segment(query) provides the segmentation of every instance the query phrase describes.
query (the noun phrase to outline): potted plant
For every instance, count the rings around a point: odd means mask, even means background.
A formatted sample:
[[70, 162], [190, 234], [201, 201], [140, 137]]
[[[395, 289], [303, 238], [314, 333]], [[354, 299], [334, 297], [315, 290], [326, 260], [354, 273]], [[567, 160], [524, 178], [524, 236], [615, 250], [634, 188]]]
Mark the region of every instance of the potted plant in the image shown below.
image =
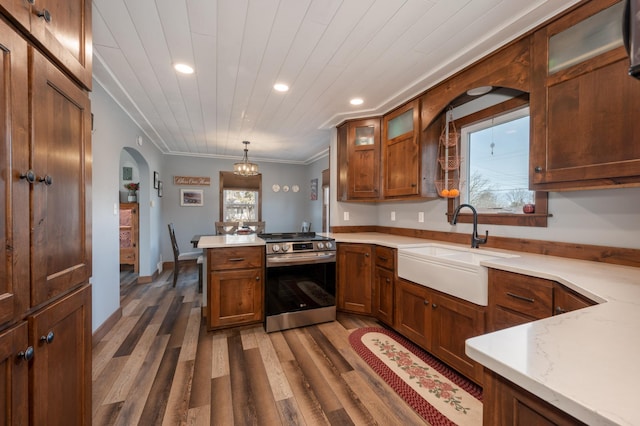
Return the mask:
[[129, 191], [128, 198], [128, 202], [136, 202], [137, 200], [136, 192], [139, 188], [139, 183], [128, 183], [123, 186]]

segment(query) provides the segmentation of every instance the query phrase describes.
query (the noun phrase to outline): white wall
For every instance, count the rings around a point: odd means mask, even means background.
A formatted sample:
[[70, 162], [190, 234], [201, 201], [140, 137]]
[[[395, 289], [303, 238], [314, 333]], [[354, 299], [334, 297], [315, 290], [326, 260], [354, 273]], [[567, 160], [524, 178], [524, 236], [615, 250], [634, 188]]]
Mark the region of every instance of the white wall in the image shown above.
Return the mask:
[[[484, 230], [489, 230], [489, 237], [496, 236], [598, 245], [628, 248], [640, 248], [640, 188], [609, 189], [560, 192], [549, 192], [549, 210], [550, 215], [547, 228], [485, 225], [478, 225], [479, 234], [484, 234]], [[393, 227], [464, 233], [471, 235], [472, 224], [459, 224], [453, 227], [446, 221], [447, 202], [442, 199], [418, 202], [368, 203], [337, 203], [335, 185], [337, 160], [335, 154], [331, 158], [332, 172], [332, 226], [375, 225]], [[332, 136], [331, 152], [336, 152], [337, 135], [335, 131]], [[425, 223], [418, 223], [418, 212], [425, 212]], [[349, 211], [350, 221], [344, 221], [343, 216], [344, 211]], [[391, 222], [391, 212], [396, 212], [396, 220]]]

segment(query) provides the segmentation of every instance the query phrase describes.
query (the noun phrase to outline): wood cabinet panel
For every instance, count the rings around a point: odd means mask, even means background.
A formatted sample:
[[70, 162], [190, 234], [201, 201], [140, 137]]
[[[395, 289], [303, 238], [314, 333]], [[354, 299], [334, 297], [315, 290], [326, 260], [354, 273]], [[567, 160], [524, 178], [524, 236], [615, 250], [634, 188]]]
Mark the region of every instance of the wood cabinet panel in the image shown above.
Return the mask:
[[210, 249], [211, 251], [209, 266], [211, 270], [247, 269], [254, 268], [262, 268], [264, 261], [264, 255], [263, 250], [259, 247], [229, 247], [227, 248], [222, 248]]
[[596, 303], [589, 299], [557, 283], [554, 286], [554, 305], [553, 314], [557, 315], [595, 305]]
[[481, 384], [483, 377], [483, 366], [467, 357], [465, 351], [465, 340], [485, 333], [485, 312], [483, 308], [440, 293], [436, 293], [432, 296], [433, 322], [433, 330], [431, 348], [433, 353], [440, 359], [466, 376]]
[[394, 315], [394, 273], [386, 268], [376, 267], [373, 288], [373, 312], [377, 319], [389, 325], [393, 325]]
[[31, 406], [32, 424], [63, 425], [90, 425], [92, 416], [91, 407], [92, 396], [91, 387], [92, 343], [91, 328], [91, 288], [87, 285], [60, 300], [49, 305], [29, 318], [30, 328], [30, 341], [35, 350], [30, 378], [33, 396]]
[[337, 308], [347, 311], [364, 314], [372, 314], [372, 289], [373, 267], [374, 263], [372, 261], [373, 246], [366, 244], [358, 244], [340, 243], [337, 247], [337, 274], [338, 278], [337, 287]]
[[0, 333], [0, 384], [1, 388], [0, 393], [0, 425], [29, 425], [28, 400], [28, 362], [20, 353], [25, 353], [28, 347], [28, 336], [27, 323], [23, 322], [15, 327]]
[[548, 403], [496, 374], [486, 369], [483, 385], [483, 423], [494, 425], [535, 426], [573, 426], [585, 424]]
[[37, 178], [32, 187], [32, 236], [33, 260], [31, 272], [32, 280], [32, 305], [38, 305], [88, 280], [91, 273], [90, 206], [85, 189], [90, 187], [90, 135], [91, 125], [90, 102], [87, 94], [37, 51], [32, 50], [32, 105], [33, 117], [32, 166]]
[[339, 188], [338, 199], [343, 201], [350, 200], [377, 200], [380, 196], [380, 119], [375, 118], [347, 122], [338, 128], [338, 150], [339, 154], [338, 171]]
[[137, 274], [139, 263], [139, 209], [137, 203], [121, 203], [119, 211], [119, 220], [120, 264], [133, 265], [134, 271]]
[[[383, 117], [382, 159], [383, 167], [383, 192], [384, 198], [415, 196], [420, 195], [420, 152], [419, 137], [420, 122], [419, 99], [407, 104]], [[412, 115], [411, 126], [409, 130], [396, 136], [391, 130], [392, 122], [409, 111]]]
[[209, 280], [210, 285], [208, 294], [209, 318], [209, 328], [215, 328], [263, 321], [264, 301], [263, 269], [244, 269], [222, 270], [210, 273]]
[[0, 48], [2, 52], [0, 56], [0, 111], [5, 111], [0, 116], [0, 131], [4, 135], [0, 144], [0, 185], [2, 193], [0, 197], [0, 242], [0, 296], [0, 326], [19, 316], [25, 311], [29, 304], [29, 183], [19, 177], [29, 169], [28, 108], [28, 98], [27, 43], [4, 22], [0, 19]]
[[395, 292], [395, 318], [394, 322], [396, 330], [417, 344], [428, 350], [431, 348], [432, 309], [428, 309], [432, 299], [432, 294], [428, 288], [413, 283], [400, 278], [396, 281]]

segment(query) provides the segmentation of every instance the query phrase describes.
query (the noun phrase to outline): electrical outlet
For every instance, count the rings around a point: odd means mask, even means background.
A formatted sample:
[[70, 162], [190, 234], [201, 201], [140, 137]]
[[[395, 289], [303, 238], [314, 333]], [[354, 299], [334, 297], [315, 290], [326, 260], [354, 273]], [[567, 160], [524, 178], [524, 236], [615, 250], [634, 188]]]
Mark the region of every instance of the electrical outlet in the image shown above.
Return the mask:
[[396, 213], [397, 212], [393, 211], [391, 213], [391, 221], [395, 221], [396, 219]]
[[343, 220], [345, 221], [349, 221], [349, 212], [345, 211], [343, 214]]
[[419, 212], [418, 215], [418, 222], [423, 223], [424, 221], [424, 212]]

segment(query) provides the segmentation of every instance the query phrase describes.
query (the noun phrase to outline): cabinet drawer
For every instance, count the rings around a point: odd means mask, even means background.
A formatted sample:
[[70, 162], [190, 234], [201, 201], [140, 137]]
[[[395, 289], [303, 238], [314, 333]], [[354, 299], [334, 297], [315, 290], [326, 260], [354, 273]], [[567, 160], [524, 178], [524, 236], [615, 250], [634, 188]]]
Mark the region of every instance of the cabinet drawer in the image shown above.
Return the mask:
[[514, 273], [494, 270], [490, 269], [489, 273], [490, 291], [489, 297], [491, 305], [499, 306], [531, 317], [535, 319], [540, 319], [548, 317], [552, 315], [553, 303], [553, 282], [547, 280]]
[[382, 267], [391, 270], [395, 270], [395, 250], [391, 248], [380, 246], [376, 246], [375, 251], [375, 265], [378, 267]]
[[236, 269], [259, 268], [263, 267], [264, 253], [262, 247], [238, 247], [236, 248], [229, 248], [209, 249], [208, 258], [208, 263], [210, 266], [210, 270], [223, 270]]

